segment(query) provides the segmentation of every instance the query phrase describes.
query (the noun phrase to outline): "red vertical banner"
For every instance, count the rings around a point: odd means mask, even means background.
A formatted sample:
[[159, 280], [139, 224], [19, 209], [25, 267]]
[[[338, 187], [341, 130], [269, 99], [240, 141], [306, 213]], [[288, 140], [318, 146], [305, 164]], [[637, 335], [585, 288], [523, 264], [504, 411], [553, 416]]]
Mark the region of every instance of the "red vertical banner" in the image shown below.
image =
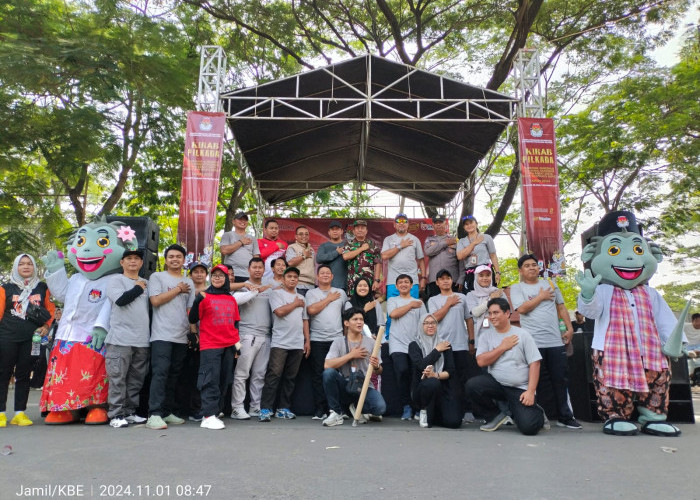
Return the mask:
[[553, 120], [546, 118], [518, 118], [519, 149], [521, 166], [522, 191], [528, 250], [533, 253], [548, 267], [563, 255], [563, 241], [562, 237], [558, 170], [556, 160], [556, 146]]
[[178, 231], [178, 241], [186, 247], [189, 253], [194, 253], [194, 257], [198, 257], [206, 247], [212, 244], [214, 236], [219, 182], [226, 122], [224, 113], [199, 112], [188, 112], [182, 179]]

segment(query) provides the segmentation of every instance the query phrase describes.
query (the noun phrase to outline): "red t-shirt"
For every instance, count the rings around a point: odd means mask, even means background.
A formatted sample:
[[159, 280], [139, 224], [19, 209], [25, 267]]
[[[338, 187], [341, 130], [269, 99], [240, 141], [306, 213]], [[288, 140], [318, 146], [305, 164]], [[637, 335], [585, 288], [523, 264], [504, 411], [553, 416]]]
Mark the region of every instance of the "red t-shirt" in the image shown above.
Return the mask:
[[240, 339], [238, 330], [235, 325], [235, 322], [240, 320], [239, 310], [236, 300], [229, 294], [206, 294], [205, 298], [199, 303], [199, 316], [200, 350], [224, 348], [235, 345]]
[[[260, 257], [265, 261], [274, 253], [278, 250], [284, 252], [287, 248], [287, 243], [280, 239], [275, 240], [271, 240], [266, 238], [258, 239], [258, 244], [260, 252]], [[278, 243], [282, 243], [283, 248], [278, 247]]]

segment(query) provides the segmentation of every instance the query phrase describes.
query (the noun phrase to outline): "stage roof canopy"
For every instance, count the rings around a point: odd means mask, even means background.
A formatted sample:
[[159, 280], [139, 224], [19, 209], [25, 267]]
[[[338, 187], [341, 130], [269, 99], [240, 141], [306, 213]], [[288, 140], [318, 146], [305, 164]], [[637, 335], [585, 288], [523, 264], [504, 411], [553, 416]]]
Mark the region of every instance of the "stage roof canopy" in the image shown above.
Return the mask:
[[434, 206], [443, 206], [451, 200], [508, 124], [514, 121], [516, 100], [508, 96], [460, 82], [379, 57], [367, 55], [250, 88], [245, 88], [222, 94], [220, 98], [230, 127], [263, 199], [272, 204], [289, 200], [335, 184], [355, 181], [370, 184]]

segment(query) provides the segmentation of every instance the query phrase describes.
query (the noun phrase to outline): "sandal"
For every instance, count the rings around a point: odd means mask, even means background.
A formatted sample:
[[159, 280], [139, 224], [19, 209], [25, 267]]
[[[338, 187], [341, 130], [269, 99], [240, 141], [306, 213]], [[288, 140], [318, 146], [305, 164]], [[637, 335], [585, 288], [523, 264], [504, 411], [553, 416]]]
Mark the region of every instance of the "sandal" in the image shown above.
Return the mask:
[[[629, 421], [625, 420], [621, 418], [613, 418], [607, 420], [604, 424], [603, 428], [603, 432], [606, 434], [620, 436], [632, 436], [637, 435], [639, 431], [636, 425]], [[621, 425], [617, 425], [615, 424], [626, 423], [632, 425], [634, 429], [623, 430]]]
[[[648, 422], [643, 425], [640, 432], [650, 435], [665, 437], [675, 437], [681, 435], [681, 430], [677, 427], [665, 421], [661, 422]], [[664, 426], [671, 429], [669, 430], [663, 430], [658, 428], [654, 428], [651, 426]]]

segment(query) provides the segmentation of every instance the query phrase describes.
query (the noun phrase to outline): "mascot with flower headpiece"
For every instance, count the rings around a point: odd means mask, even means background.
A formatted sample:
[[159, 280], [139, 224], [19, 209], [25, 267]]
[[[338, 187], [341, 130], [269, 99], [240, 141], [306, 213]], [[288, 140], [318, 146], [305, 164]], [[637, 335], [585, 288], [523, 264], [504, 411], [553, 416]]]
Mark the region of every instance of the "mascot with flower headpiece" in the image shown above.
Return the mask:
[[78, 410], [85, 409], [89, 410], [85, 418], [85, 424], [103, 424], [108, 422], [107, 413], [103, 407], [107, 401], [108, 389], [108, 379], [105, 368], [104, 343], [107, 333], [105, 329], [96, 326], [101, 309], [107, 301], [107, 292], [113, 275], [121, 270], [120, 261], [125, 250], [132, 250], [138, 248], [135, 232], [123, 223], [100, 220], [78, 228], [68, 248], [68, 262], [78, 271], [69, 278], [66, 272], [63, 252], [50, 250], [42, 259], [47, 269], [45, 278], [51, 292], [57, 299], [64, 303], [63, 316], [56, 333], [54, 346], [50, 355], [46, 378], [40, 402], [41, 412], [48, 412], [45, 424], [66, 424], [79, 420]]
[[681, 430], [667, 422], [671, 376], [669, 357], [680, 358], [683, 317], [678, 321], [660, 294], [648, 284], [662, 258], [661, 247], [644, 237], [633, 213], [626, 211], [615, 211], [605, 215], [597, 225], [597, 233], [583, 249], [582, 260], [591, 266], [576, 278], [581, 288], [577, 309], [585, 316], [595, 320], [592, 348], [594, 383], [598, 400], [598, 413], [604, 421], [603, 431], [607, 434], [624, 436], [638, 434], [639, 428], [632, 420], [635, 405], [642, 433], [661, 436], [678, 436]]

